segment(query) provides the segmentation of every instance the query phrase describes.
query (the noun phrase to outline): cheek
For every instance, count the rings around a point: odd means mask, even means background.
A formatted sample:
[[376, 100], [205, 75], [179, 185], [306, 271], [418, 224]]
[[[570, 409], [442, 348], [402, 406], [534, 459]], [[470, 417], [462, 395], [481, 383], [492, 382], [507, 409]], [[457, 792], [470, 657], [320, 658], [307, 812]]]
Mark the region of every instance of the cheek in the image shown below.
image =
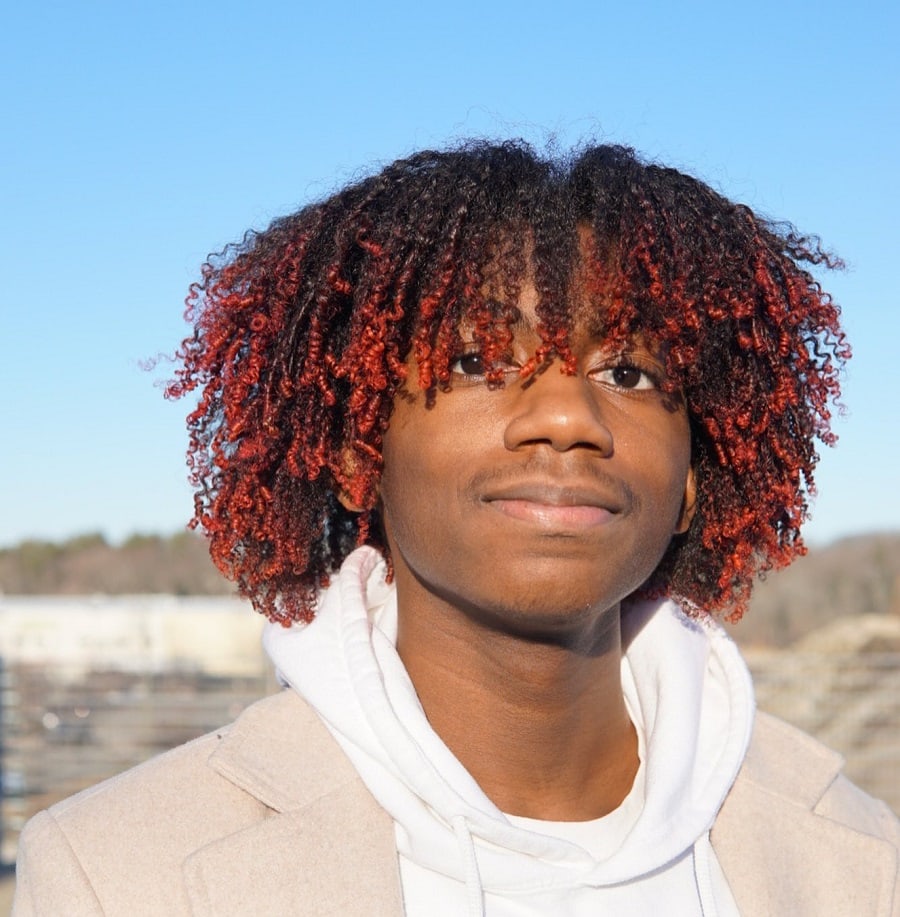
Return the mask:
[[386, 440], [384, 451], [385, 463], [380, 492], [382, 523], [387, 544], [393, 561], [395, 580], [405, 594], [415, 594], [418, 588], [414, 583], [428, 583], [430, 589], [451, 588], [460, 578], [463, 559], [458, 548], [457, 527], [458, 511], [447, 496], [451, 483], [447, 472], [435, 467], [430, 460], [432, 456], [397, 443], [389, 444]]
[[472, 463], [472, 432], [479, 424], [447, 395], [440, 395], [433, 407], [425, 407], [423, 397], [419, 394], [408, 400], [398, 400], [385, 433], [382, 446], [383, 468], [379, 492], [384, 512], [399, 524], [401, 519], [422, 519], [433, 527], [441, 511], [454, 502], [459, 481]]
[[472, 545], [478, 542], [476, 514], [469, 500], [467, 482], [473, 467], [484, 457], [485, 443], [476, 439], [481, 420], [465, 403], [462, 410], [448, 397], [442, 402], [440, 395], [434, 408], [424, 408], [419, 402], [399, 404], [383, 439], [384, 464], [379, 491], [384, 532], [393, 560], [399, 584], [411, 571], [417, 579], [440, 587], [451, 586], [463, 576], [463, 572], [477, 562]]
[[668, 530], [671, 523], [672, 533], [682, 511], [690, 476], [691, 459], [690, 432], [688, 421], [683, 415], [677, 415], [664, 425], [658, 425], [653, 435], [644, 430], [629, 450], [636, 481], [643, 481], [636, 485], [641, 495], [644, 512], [656, 517], [660, 528]]
[[668, 520], [671, 524], [669, 530], [669, 535], [682, 534], [686, 529], [686, 523], [689, 524], [696, 498], [693, 474], [691, 464], [691, 453], [688, 441], [679, 451], [677, 459], [673, 464], [674, 471], [668, 490], [667, 512]]
[[440, 464], [440, 451], [430, 430], [421, 428], [423, 424], [410, 424], [399, 418], [386, 432], [383, 445], [384, 464], [379, 492], [386, 534], [390, 541], [421, 538], [437, 515], [435, 504], [442, 494], [437, 486], [448, 471]]

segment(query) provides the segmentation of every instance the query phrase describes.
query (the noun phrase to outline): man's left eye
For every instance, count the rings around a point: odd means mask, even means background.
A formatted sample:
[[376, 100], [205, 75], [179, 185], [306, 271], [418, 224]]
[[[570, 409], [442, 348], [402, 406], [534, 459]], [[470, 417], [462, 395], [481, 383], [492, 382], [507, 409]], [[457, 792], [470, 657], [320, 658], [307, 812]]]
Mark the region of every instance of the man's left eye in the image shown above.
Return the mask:
[[597, 380], [623, 389], [640, 390], [655, 389], [658, 381], [648, 372], [636, 366], [624, 364], [600, 371], [596, 375]]

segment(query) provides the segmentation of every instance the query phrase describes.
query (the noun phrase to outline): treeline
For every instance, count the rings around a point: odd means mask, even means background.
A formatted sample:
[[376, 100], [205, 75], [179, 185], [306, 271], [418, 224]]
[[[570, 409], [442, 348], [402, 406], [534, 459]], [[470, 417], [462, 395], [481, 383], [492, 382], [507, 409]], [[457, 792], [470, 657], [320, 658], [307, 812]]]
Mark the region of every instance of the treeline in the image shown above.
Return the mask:
[[743, 620], [730, 631], [740, 643], [757, 643], [774, 646], [787, 646], [814, 630], [837, 619], [862, 614], [888, 614], [900, 616], [900, 533], [883, 533], [847, 538], [813, 550], [784, 570], [769, 575], [755, 587], [750, 609]]
[[[134, 535], [120, 545], [110, 545], [101, 534], [86, 534], [62, 542], [28, 541], [0, 551], [0, 592], [7, 594], [129, 594], [162, 593], [181, 595], [231, 594], [235, 591], [210, 561], [205, 540], [193, 532], [184, 532], [170, 536]], [[740, 624], [729, 630], [740, 642], [784, 646], [837, 618], [860, 614], [900, 614], [900, 533], [851, 537], [814, 550], [786, 570], [771, 574], [756, 587], [750, 610]]]
[[28, 540], [10, 548], [0, 549], [0, 592], [7, 594], [131, 594], [162, 593], [180, 595], [230, 594], [235, 591], [209, 560], [205, 539], [196, 533], [186, 531], [169, 536], [135, 534], [119, 545], [111, 545], [100, 533], [85, 534], [60, 542]]

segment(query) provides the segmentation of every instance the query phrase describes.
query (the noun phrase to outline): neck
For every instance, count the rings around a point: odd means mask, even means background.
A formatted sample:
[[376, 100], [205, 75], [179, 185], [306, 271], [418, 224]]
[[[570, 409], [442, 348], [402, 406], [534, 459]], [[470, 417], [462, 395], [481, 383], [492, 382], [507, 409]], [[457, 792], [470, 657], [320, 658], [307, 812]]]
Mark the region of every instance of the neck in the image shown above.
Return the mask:
[[565, 640], [536, 639], [490, 628], [439, 602], [416, 602], [414, 609], [400, 601], [398, 648], [432, 727], [492, 800], [503, 812], [545, 820], [574, 821], [598, 818], [617, 808], [629, 791], [638, 767], [637, 736], [625, 707], [620, 678], [621, 648], [618, 606], [603, 613], [589, 627]]

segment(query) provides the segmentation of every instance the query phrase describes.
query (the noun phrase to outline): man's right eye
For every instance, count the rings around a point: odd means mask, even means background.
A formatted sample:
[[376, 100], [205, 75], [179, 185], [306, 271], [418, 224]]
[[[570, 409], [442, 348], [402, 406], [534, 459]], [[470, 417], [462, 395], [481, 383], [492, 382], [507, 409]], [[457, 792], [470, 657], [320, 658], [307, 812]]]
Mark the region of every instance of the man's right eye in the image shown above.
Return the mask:
[[484, 360], [481, 354], [477, 352], [471, 352], [459, 356], [450, 363], [450, 371], [457, 375], [472, 377], [484, 376], [485, 366]]

